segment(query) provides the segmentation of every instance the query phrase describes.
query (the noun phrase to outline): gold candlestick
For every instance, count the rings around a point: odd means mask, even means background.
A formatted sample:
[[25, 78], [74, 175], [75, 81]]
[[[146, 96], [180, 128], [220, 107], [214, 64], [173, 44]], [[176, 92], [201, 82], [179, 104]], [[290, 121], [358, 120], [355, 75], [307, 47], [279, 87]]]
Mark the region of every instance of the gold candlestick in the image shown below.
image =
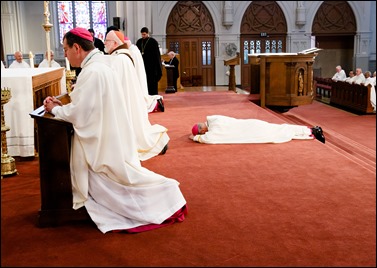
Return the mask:
[[66, 70], [66, 88], [69, 95], [73, 90], [73, 87], [72, 86], [74, 83], [76, 79], [76, 74], [75, 70]]
[[50, 52], [51, 48], [50, 43], [50, 31], [53, 26], [50, 22], [49, 19], [50, 15], [49, 8], [49, 2], [51, 1], [44, 1], [44, 24], [42, 25], [46, 33], [47, 54], [48, 63], [48, 67], [51, 67], [51, 57]]
[[13, 157], [8, 155], [6, 135], [6, 131], [9, 131], [10, 129], [9, 127], [5, 125], [4, 115], [4, 111], [3, 106], [10, 100], [11, 96], [11, 92], [9, 88], [2, 88], [1, 91], [1, 137], [2, 147], [1, 162], [1, 178], [6, 175], [11, 175], [17, 173], [17, 171], [14, 158]]

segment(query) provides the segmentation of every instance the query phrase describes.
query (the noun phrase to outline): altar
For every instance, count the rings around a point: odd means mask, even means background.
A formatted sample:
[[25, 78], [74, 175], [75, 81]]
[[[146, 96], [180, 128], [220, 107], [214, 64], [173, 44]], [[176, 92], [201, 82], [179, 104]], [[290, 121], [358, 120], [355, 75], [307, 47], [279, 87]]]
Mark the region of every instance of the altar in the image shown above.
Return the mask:
[[29, 114], [38, 107], [42, 105], [43, 99], [49, 95], [54, 96], [60, 95], [66, 92], [65, 67], [51, 68], [18, 68], [10, 69], [6, 68], [1, 70], [1, 87], [10, 89], [12, 98], [4, 107], [4, 116], [5, 124], [11, 128], [7, 133], [7, 140], [8, 154], [11, 156], [30, 157], [35, 155], [35, 123]]

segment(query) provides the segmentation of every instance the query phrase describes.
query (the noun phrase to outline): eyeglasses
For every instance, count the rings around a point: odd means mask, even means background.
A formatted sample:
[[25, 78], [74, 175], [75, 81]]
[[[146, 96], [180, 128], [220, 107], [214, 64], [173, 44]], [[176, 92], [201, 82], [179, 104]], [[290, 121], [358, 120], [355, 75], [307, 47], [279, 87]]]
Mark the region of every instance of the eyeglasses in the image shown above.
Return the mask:
[[105, 42], [110, 41], [114, 41], [116, 40], [106, 39]]

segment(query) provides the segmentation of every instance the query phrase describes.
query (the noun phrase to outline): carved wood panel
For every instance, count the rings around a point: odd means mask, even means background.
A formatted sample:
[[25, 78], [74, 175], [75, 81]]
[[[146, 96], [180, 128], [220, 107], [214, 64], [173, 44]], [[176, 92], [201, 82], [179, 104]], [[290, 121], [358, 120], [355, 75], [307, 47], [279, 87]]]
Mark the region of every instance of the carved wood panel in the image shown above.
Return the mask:
[[[167, 49], [172, 50], [181, 55], [181, 84], [184, 86], [193, 86], [197, 85], [210, 86], [215, 85], [214, 44], [214, 35], [215, 31], [212, 17], [205, 5], [200, 1], [178, 1], [172, 10], [169, 16], [166, 27], [167, 39]], [[210, 61], [203, 56], [202, 46], [202, 42], [209, 42], [211, 45]]]
[[324, 1], [318, 10], [314, 18], [312, 29], [313, 35], [317, 36], [320, 35], [355, 35], [356, 31], [356, 22], [354, 14], [352, 10], [347, 1]]
[[248, 54], [259, 53], [277, 53], [286, 51], [286, 44], [287, 26], [285, 17], [279, 5], [274, 1], [253, 1], [249, 6], [245, 12], [241, 22], [241, 44], [240, 48], [241, 60], [241, 84], [242, 88], [248, 90], [252, 93], [258, 93], [253, 89], [251, 87], [253, 76], [248, 60]]

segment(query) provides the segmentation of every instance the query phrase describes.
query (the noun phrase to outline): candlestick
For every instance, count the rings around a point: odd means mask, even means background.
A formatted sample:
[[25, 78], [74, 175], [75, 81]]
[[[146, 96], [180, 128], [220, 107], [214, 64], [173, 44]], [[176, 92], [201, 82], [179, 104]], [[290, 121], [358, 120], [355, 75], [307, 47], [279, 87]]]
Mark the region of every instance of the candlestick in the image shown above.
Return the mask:
[[69, 71], [70, 71], [70, 64], [67, 57], [65, 57], [66, 65], [66, 70]]
[[31, 51], [29, 53], [30, 67], [33, 68], [34, 68], [34, 57]]

